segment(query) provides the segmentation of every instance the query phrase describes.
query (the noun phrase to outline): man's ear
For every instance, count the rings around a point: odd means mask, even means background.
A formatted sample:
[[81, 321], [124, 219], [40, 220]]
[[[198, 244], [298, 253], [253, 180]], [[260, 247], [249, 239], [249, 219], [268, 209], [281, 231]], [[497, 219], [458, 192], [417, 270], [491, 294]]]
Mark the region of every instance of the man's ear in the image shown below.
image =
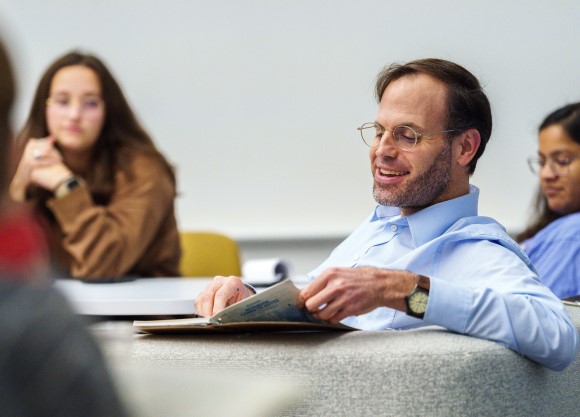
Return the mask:
[[478, 130], [472, 128], [465, 131], [459, 135], [456, 139], [455, 148], [457, 152], [456, 156], [456, 160], [459, 165], [464, 167], [468, 165], [474, 157], [476, 153], [479, 148], [481, 142], [481, 138]]

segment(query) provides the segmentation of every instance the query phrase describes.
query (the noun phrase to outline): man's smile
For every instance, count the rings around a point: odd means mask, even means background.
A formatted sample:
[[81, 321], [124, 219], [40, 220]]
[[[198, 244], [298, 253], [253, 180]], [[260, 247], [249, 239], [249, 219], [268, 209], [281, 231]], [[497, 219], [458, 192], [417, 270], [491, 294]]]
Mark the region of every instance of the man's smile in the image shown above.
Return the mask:
[[407, 172], [402, 171], [398, 171], [383, 169], [379, 168], [379, 171], [381, 175], [390, 176], [399, 176], [406, 175], [409, 173]]

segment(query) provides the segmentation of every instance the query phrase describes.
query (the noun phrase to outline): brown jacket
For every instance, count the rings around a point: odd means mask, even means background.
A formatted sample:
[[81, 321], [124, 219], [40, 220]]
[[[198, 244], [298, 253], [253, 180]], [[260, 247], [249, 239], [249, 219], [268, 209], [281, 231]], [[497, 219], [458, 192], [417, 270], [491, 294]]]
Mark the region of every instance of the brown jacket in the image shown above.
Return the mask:
[[160, 163], [148, 156], [134, 156], [130, 164], [135, 177], [130, 180], [120, 170], [116, 175], [114, 192], [108, 205], [104, 206], [96, 205], [86, 185], [79, 186], [63, 197], [47, 200], [47, 206], [55, 216], [57, 222], [53, 221], [49, 238], [56, 267], [76, 278], [112, 278], [134, 275], [144, 277], [179, 276], [179, 261], [181, 253], [177, 226], [174, 210], [175, 186], [165, 169]]

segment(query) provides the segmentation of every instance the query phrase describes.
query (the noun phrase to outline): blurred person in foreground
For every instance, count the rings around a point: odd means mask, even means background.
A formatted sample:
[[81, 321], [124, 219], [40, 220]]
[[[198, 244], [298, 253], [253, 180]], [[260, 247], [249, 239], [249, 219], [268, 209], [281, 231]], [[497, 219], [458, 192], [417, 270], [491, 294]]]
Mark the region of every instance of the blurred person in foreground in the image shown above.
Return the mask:
[[[409, 329], [430, 325], [442, 326], [452, 331], [497, 342], [550, 369], [562, 370], [574, 360], [579, 346], [579, 335], [562, 302], [540, 281], [530, 260], [500, 224], [491, 218], [479, 216], [477, 210], [479, 189], [468, 181], [491, 135], [492, 123], [490, 104], [477, 78], [460, 65], [440, 59], [422, 59], [403, 64], [394, 64], [384, 69], [377, 78], [376, 92], [379, 108], [375, 119], [361, 125], [358, 129], [369, 150], [374, 197], [378, 204], [366, 221], [335, 249], [327, 260], [308, 275], [312, 282], [302, 290], [297, 303], [320, 319], [342, 323], [364, 330]], [[212, 315], [229, 305], [254, 294], [238, 277], [217, 277], [196, 300], [196, 313], [206, 316]]]
[[528, 159], [529, 166], [533, 173], [538, 175], [540, 183], [534, 208], [535, 212], [528, 227], [516, 237], [538, 271], [540, 280], [552, 290], [558, 297], [563, 299], [580, 295], [580, 103], [573, 103], [558, 109], [549, 114], [540, 125], [538, 135], [538, 154]]
[[10, 186], [10, 195], [14, 201], [31, 203], [46, 228], [53, 266], [59, 276], [96, 280], [127, 277], [179, 277], [180, 245], [174, 207], [176, 184], [173, 169], [138, 122], [119, 85], [103, 62], [95, 56], [78, 52], [70, 52], [56, 59], [44, 72], [37, 87], [28, 117], [17, 137], [18, 151], [15, 158], [19, 161]]
[[[96, 344], [79, 318], [72, 313], [63, 297], [50, 286], [49, 280], [39, 274], [48, 271], [48, 267], [42, 267], [43, 249], [33, 245], [34, 232], [23, 227], [7, 227], [12, 231], [9, 236], [0, 232], [2, 243], [0, 251], [0, 342], [0, 414], [5, 417], [102, 416], [125, 416], [126, 412], [105, 366], [103, 358]], [[10, 63], [6, 51], [0, 41], [0, 202], [0, 224], [5, 222], [6, 205], [7, 169], [10, 145], [10, 111], [14, 97], [15, 86]], [[4, 249], [15, 245], [21, 248], [16, 265], [9, 263], [14, 254], [5, 256]], [[22, 259], [32, 260], [30, 271], [26, 271]], [[26, 245], [20, 244], [18, 240], [26, 240]], [[25, 233], [21, 239], [19, 232]]]

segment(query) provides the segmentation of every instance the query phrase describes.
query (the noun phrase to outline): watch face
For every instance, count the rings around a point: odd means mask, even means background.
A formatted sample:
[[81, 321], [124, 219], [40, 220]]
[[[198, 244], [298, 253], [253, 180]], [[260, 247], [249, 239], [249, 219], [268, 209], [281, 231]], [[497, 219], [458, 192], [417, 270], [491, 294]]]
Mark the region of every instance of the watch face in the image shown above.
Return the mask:
[[69, 190], [72, 190], [80, 185], [80, 184], [76, 178], [72, 178], [72, 179], [68, 181], [66, 185]]
[[409, 296], [408, 302], [410, 310], [417, 314], [421, 314], [425, 312], [427, 307], [428, 300], [428, 296], [425, 292], [421, 291], [417, 291]]

